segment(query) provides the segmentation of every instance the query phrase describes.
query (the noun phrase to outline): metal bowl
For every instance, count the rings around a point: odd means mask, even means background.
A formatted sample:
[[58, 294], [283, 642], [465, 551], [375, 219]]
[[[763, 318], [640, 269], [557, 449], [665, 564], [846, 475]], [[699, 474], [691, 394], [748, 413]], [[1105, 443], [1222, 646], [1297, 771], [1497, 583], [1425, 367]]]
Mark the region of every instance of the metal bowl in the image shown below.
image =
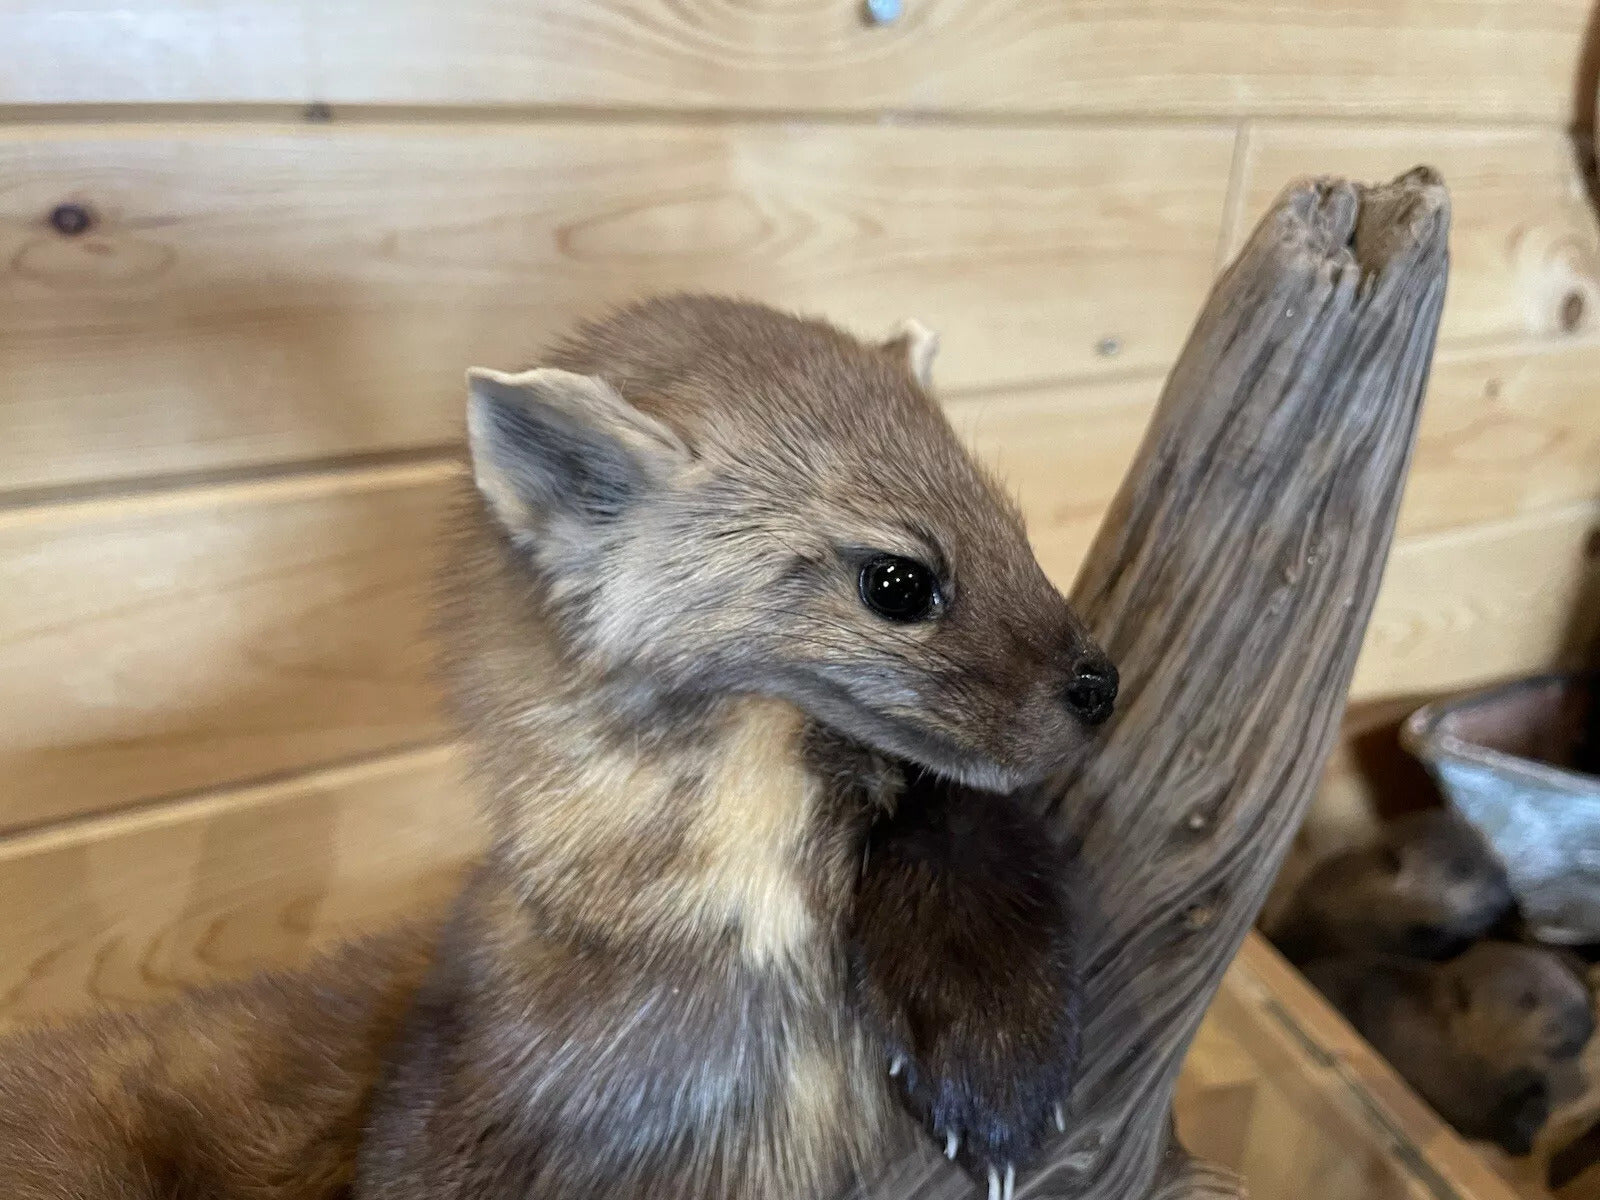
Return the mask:
[[1595, 705], [1598, 676], [1567, 674], [1531, 677], [1427, 706], [1414, 713], [1401, 728], [1401, 743], [1425, 765], [1450, 804], [1483, 835], [1502, 860], [1523, 913], [1536, 937], [1566, 945], [1600, 942], [1600, 776], [1577, 769], [1600, 770], [1600, 723]]

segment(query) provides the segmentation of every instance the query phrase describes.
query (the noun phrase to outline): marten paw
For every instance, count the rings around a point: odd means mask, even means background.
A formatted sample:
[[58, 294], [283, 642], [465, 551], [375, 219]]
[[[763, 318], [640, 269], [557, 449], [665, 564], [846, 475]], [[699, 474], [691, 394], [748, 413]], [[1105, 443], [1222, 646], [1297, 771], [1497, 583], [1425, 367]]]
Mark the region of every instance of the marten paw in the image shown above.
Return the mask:
[[900, 1053], [891, 1057], [888, 1070], [906, 1108], [932, 1136], [943, 1153], [988, 1187], [990, 1200], [1011, 1200], [1018, 1170], [1030, 1164], [1051, 1136], [1066, 1129], [1065, 1097], [1070, 1083], [1071, 1047], [1061, 1046], [1057, 1060], [1020, 1063], [1013, 1058], [1000, 1059], [989, 1053], [995, 1045], [962, 1047], [953, 1039], [943, 1039], [941, 1050], [954, 1056], [952, 1061], [943, 1061], [944, 1053], [914, 1058]]
[[1073, 966], [1071, 915], [1064, 884], [1068, 864], [1040, 822], [1005, 798], [943, 785], [903, 801], [896, 815], [874, 830], [867, 848], [852, 946], [858, 999], [868, 1024], [882, 1037], [888, 1057], [885, 1066], [906, 1107], [945, 1152], [1003, 1200], [1014, 1185], [1016, 1174], [1065, 1123], [1065, 1107], [1076, 1060], [1078, 983]]

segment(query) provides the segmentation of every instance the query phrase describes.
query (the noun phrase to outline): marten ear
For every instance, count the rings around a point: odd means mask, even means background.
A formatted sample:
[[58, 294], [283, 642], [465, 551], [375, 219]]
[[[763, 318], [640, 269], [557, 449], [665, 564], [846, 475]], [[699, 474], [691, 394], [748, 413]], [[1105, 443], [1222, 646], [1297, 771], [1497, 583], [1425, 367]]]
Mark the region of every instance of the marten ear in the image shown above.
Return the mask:
[[901, 322], [882, 345], [884, 351], [903, 360], [920, 385], [925, 388], [931, 386], [932, 365], [939, 348], [939, 335], [913, 318], [907, 318]]
[[553, 369], [536, 369], [514, 375], [475, 367], [469, 371], [468, 436], [476, 484], [498, 518], [511, 529], [527, 528], [559, 513], [594, 522], [609, 519], [661, 483], [690, 457], [687, 448], [670, 428], [631, 405], [602, 379]]

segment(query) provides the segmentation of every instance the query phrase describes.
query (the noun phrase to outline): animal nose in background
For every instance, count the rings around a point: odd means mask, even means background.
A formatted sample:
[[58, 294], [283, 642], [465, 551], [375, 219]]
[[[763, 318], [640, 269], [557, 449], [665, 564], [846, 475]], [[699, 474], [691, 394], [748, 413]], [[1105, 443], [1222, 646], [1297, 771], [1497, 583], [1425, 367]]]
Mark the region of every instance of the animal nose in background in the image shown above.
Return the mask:
[[1079, 660], [1063, 692], [1064, 703], [1081, 719], [1091, 725], [1101, 724], [1112, 715], [1119, 685], [1119, 677], [1116, 668], [1108, 661], [1097, 656]]

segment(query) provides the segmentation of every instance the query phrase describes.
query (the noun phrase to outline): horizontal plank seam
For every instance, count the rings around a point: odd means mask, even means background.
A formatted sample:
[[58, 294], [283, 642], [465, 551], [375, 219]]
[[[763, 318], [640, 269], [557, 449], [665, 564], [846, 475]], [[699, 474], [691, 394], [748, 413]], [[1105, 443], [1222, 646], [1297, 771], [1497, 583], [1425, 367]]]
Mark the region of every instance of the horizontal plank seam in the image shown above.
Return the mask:
[[1373, 127], [1471, 131], [1569, 133], [1571, 120], [1520, 115], [1500, 117], [1473, 112], [1403, 115], [1368, 112], [1330, 113], [1314, 109], [1188, 111], [1176, 109], [1119, 110], [1100, 112], [1068, 109], [1008, 110], [867, 107], [848, 109], [543, 105], [342, 103], [330, 105], [309, 98], [245, 103], [171, 102], [0, 104], [0, 126], [83, 126], [163, 123], [230, 126], [279, 123], [323, 130], [340, 125], [375, 127], [418, 124], [508, 126], [637, 124], [716, 127], [735, 125], [763, 126], [800, 124], [874, 129], [888, 124], [908, 127], [1053, 129], [1070, 127], [1148, 129], [1161, 126], [1229, 131], [1242, 121], [1258, 121], [1276, 126]]
[[300, 500], [435, 485], [459, 476], [462, 466], [459, 453], [432, 450], [375, 466], [362, 461], [346, 465], [317, 464], [308, 469], [283, 464], [201, 480], [168, 477], [106, 485], [86, 485], [82, 493], [69, 484], [61, 488], [0, 495], [0, 533], [37, 526], [108, 518], [142, 517], [194, 509], [212, 509], [247, 504], [292, 502]]
[[454, 742], [434, 740], [340, 761], [334, 764], [258, 777], [244, 782], [157, 797], [113, 810], [86, 814], [8, 832], [0, 838], [0, 865], [41, 853], [170, 826], [226, 812], [235, 812], [274, 803], [300, 792], [338, 788], [373, 778], [429, 768], [448, 762], [455, 752]]
[[[458, 450], [452, 446], [396, 455], [400, 461], [318, 460], [310, 464], [271, 464], [258, 468], [195, 476], [161, 476], [0, 494], [0, 533], [110, 519], [127, 520], [254, 504], [285, 503], [440, 485], [458, 477], [462, 468]], [[1600, 496], [1536, 506], [1514, 514], [1403, 535], [1395, 542], [1395, 555], [1417, 547], [1491, 534], [1502, 527], [1559, 523], [1596, 506]], [[1041, 385], [1031, 393], [1014, 391], [947, 396], [943, 401], [958, 422], [989, 399], [1046, 399], [1053, 387], [1083, 385]], [[1140, 406], [1145, 401], [1119, 398], [1092, 406], [1097, 409]], [[1466, 360], [1520, 355], [1502, 346], [1494, 355], [1486, 352], [1463, 356]], [[1130, 378], [1151, 383], [1153, 401], [1161, 376], [1150, 374]]]
[[[14, 489], [0, 488], [0, 529], [12, 525], [16, 513], [94, 509], [112, 503], [125, 512], [129, 501], [160, 497], [159, 503], [184, 503], [181, 492], [204, 493], [203, 502], [216, 504], [218, 491], [283, 484], [280, 495], [327, 493], [330, 479], [343, 481], [332, 490], [346, 492], [382, 488], [452, 476], [460, 464], [461, 443], [449, 441], [390, 451], [376, 451], [228, 466], [194, 471], [96, 479]], [[1047, 398], [1062, 390], [1093, 390], [1140, 383], [1150, 384], [1152, 399], [1167, 371], [1164, 367], [1136, 369], [1109, 375], [1074, 375], [1009, 384], [955, 389], [938, 394], [941, 403], [956, 408], [1001, 400], [1025, 402]], [[1135, 402], [1118, 399], [1108, 402], [1116, 406]]]
[[1086, 373], [1070, 373], [1057, 376], [1041, 377], [990, 384], [967, 385], [949, 389], [935, 388], [937, 398], [946, 406], [1000, 400], [1023, 400], [1036, 399], [1055, 392], [1074, 390], [1088, 391], [1129, 385], [1146, 384], [1158, 385], [1168, 374], [1170, 363], [1157, 366], [1143, 366], [1117, 371]]
[[1541, 356], [1555, 357], [1567, 353], [1579, 353], [1600, 348], [1600, 329], [1593, 333], [1526, 333], [1509, 336], [1485, 336], [1477, 338], [1459, 338], [1439, 342], [1434, 358], [1435, 364]]
[[[448, 441], [398, 449], [245, 464], [194, 471], [79, 481], [23, 488], [0, 489], [0, 528], [13, 523], [16, 513], [85, 509], [153, 497], [165, 498], [154, 503], [227, 502], [226, 492], [282, 484], [276, 494], [286, 497], [327, 492], [334, 480], [332, 491], [361, 491], [445, 478], [454, 474], [461, 444]], [[1171, 368], [1168, 364], [1101, 373], [1076, 373], [993, 384], [973, 385], [939, 392], [940, 401], [955, 410], [986, 402], [1039, 400], [1061, 391], [1085, 391], [1150, 384], [1152, 399]], [[1589, 335], [1528, 335], [1442, 343], [1435, 354], [1436, 365], [1581, 353], [1600, 349], [1600, 333]], [[1142, 403], [1118, 398], [1113, 405]]]
[[112, 500], [123, 500], [147, 494], [254, 484], [297, 476], [323, 476], [412, 467], [430, 467], [437, 462], [458, 460], [463, 448], [459, 442], [425, 443], [396, 449], [352, 452], [230, 464], [184, 471], [154, 472], [141, 475], [110, 476], [12, 488], [0, 487], [0, 520], [7, 510], [60, 507]]
[[1520, 532], [1557, 526], [1600, 516], [1600, 496], [1538, 507], [1506, 517], [1489, 519], [1470, 524], [1422, 531], [1396, 538], [1390, 556], [1392, 560], [1414, 553], [1419, 553], [1450, 545], [1482, 539], [1496, 539], [1513, 536]]
[[[112, 517], [123, 518], [261, 502], [280, 502], [433, 485], [455, 478], [461, 470], [460, 447], [450, 443], [411, 450], [289, 462], [222, 470], [0, 492], [0, 531], [18, 530], [33, 524], [59, 524]], [[1165, 372], [1139, 371], [1115, 378], [1041, 382], [1001, 388], [956, 392], [942, 398], [956, 416], [983, 401], [1045, 399], [1054, 390], [1146, 382], [1156, 388]], [[1521, 357], [1531, 351], [1524, 342], [1441, 351], [1436, 357], [1443, 363]], [[1408, 535], [1395, 548], [1426, 540], [1470, 534], [1503, 522], [1492, 520]], [[1546, 519], [1592, 506], [1590, 499], [1533, 509], [1505, 519], [1512, 522]], [[1551, 345], [1550, 351], [1574, 347]], [[1117, 400], [1113, 406], [1137, 402]]]

